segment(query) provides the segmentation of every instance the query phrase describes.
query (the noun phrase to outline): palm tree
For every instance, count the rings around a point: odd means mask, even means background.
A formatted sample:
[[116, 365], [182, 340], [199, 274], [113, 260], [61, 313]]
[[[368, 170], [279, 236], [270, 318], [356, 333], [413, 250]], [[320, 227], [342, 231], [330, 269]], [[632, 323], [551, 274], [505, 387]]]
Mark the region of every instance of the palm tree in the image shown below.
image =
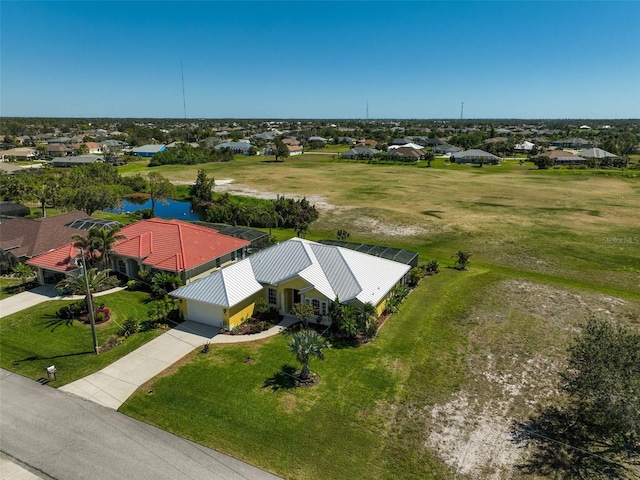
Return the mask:
[[293, 334], [288, 345], [291, 351], [296, 357], [297, 361], [301, 364], [302, 368], [299, 376], [300, 380], [308, 380], [310, 376], [309, 365], [309, 361], [313, 358], [324, 360], [323, 348], [330, 348], [330, 346], [324, 338], [314, 330], [302, 330]]
[[179, 276], [166, 272], [159, 272], [152, 277], [151, 282], [151, 291], [157, 298], [161, 298], [168, 294], [170, 291], [174, 290], [183, 285], [183, 281]]
[[366, 339], [372, 339], [377, 335], [378, 319], [378, 313], [374, 305], [368, 302], [361, 307], [358, 313], [359, 324], [359, 328]]
[[110, 229], [91, 227], [88, 232], [89, 239], [94, 251], [100, 254], [100, 260], [106, 268], [109, 264], [109, 257], [113, 251], [113, 247], [117, 241], [126, 239], [125, 235], [118, 234], [120, 227], [114, 227]]
[[[119, 282], [116, 276], [109, 276], [111, 269], [105, 269], [100, 271], [96, 268], [92, 268], [86, 271], [86, 281], [85, 275], [81, 274], [76, 276], [70, 274], [56, 285], [56, 289], [68, 291], [73, 294], [82, 295], [86, 295], [86, 306], [88, 310], [93, 303], [93, 294], [97, 292], [103, 291], [117, 286]], [[87, 282], [89, 286], [89, 292], [87, 292]]]
[[[92, 268], [87, 271], [87, 278], [89, 286], [89, 293], [91, 294], [109, 289], [117, 286], [119, 282], [117, 277], [109, 276], [111, 269], [98, 270], [97, 268]], [[67, 290], [73, 294], [80, 295], [86, 295], [87, 293], [86, 283], [84, 275], [69, 275], [56, 285], [56, 289], [62, 289]]]
[[74, 241], [73, 246], [79, 249], [84, 257], [85, 263], [92, 264], [95, 260], [93, 247], [88, 233], [87, 236], [76, 234], [71, 237]]
[[469, 259], [472, 253], [460, 250], [451, 256], [456, 259], [455, 264], [459, 270], [466, 270], [469, 264], [471, 263]]

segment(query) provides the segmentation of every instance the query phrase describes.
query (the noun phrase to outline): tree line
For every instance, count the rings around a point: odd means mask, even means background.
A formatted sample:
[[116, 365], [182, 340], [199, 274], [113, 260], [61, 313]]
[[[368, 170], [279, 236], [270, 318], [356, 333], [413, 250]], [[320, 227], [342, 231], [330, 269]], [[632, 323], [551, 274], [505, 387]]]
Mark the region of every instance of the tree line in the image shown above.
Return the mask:
[[149, 194], [154, 209], [156, 201], [162, 201], [175, 195], [175, 188], [165, 177], [153, 171], [146, 177], [139, 174], [131, 176], [121, 176], [115, 167], [97, 162], [92, 164], [77, 166], [69, 170], [43, 168], [34, 172], [15, 175], [0, 175], [0, 198], [22, 204], [37, 203], [42, 211], [42, 216], [46, 217], [46, 208], [59, 208], [69, 210], [80, 210], [91, 216], [97, 210], [115, 209], [121, 206], [123, 196], [135, 193], [144, 193]]
[[197, 164], [213, 162], [227, 162], [233, 160], [233, 152], [228, 148], [217, 149], [205, 145], [198, 147], [194, 147], [188, 144], [180, 144], [175, 147], [167, 149], [154, 155], [149, 163], [149, 167], [171, 164], [193, 165]]
[[319, 218], [319, 213], [314, 205], [309, 202], [306, 198], [294, 199], [281, 196], [274, 200], [266, 200], [247, 197], [234, 197], [226, 193], [214, 194], [213, 190], [215, 183], [213, 178], [208, 177], [204, 171], [200, 170], [195, 183], [190, 190], [192, 205], [202, 210], [207, 222], [268, 228], [294, 228], [298, 235], [304, 237], [311, 223]]

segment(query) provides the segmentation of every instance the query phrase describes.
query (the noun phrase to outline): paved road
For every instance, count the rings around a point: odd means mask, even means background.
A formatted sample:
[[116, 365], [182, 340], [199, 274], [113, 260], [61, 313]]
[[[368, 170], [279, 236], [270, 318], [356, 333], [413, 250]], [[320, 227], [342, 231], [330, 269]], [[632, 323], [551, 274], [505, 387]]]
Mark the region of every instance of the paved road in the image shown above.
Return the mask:
[[128, 417], [115, 411], [0, 369], [0, 452], [26, 466], [40, 477], [64, 480], [84, 479], [189, 480], [199, 479], [228, 480], [274, 480], [279, 478], [233, 458], [219, 453]]

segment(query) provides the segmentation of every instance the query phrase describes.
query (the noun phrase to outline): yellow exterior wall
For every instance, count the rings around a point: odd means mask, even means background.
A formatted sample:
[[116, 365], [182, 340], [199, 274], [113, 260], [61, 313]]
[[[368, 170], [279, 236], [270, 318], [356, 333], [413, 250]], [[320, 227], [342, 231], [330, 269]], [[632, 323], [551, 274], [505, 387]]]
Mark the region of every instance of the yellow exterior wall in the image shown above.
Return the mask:
[[187, 300], [183, 299], [182, 299], [180, 303], [180, 310], [184, 318], [188, 318], [187, 311]]
[[228, 309], [224, 316], [225, 318], [225, 323], [229, 328], [233, 328], [239, 325], [252, 316], [254, 311], [255, 303], [258, 297], [264, 297], [264, 291], [260, 291], [253, 296], [248, 298], [236, 305]]
[[382, 315], [383, 312], [386, 307], [387, 301], [387, 300], [385, 297], [376, 307], [377, 312], [378, 316]]

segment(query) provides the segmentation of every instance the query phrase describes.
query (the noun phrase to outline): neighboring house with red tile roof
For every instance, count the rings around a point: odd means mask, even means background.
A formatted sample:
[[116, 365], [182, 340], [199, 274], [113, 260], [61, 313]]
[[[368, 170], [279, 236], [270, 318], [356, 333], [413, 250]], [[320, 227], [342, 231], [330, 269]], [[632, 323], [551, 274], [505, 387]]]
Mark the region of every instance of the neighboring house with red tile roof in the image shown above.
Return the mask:
[[10, 267], [57, 248], [70, 242], [74, 234], [84, 234], [82, 230], [66, 226], [76, 220], [87, 217], [86, 212], [76, 211], [60, 215], [38, 219], [14, 218], [0, 224], [0, 261], [7, 262]]
[[[177, 220], [154, 219], [140, 221], [122, 228], [118, 233], [127, 237], [115, 243], [110, 258], [112, 269], [134, 279], [142, 268], [154, 273], [167, 272], [179, 275], [185, 283], [244, 257], [251, 242], [221, 234], [213, 229]], [[42, 278], [46, 278], [45, 271], [64, 273], [74, 270], [69, 244], [30, 260], [28, 263], [42, 271]]]

